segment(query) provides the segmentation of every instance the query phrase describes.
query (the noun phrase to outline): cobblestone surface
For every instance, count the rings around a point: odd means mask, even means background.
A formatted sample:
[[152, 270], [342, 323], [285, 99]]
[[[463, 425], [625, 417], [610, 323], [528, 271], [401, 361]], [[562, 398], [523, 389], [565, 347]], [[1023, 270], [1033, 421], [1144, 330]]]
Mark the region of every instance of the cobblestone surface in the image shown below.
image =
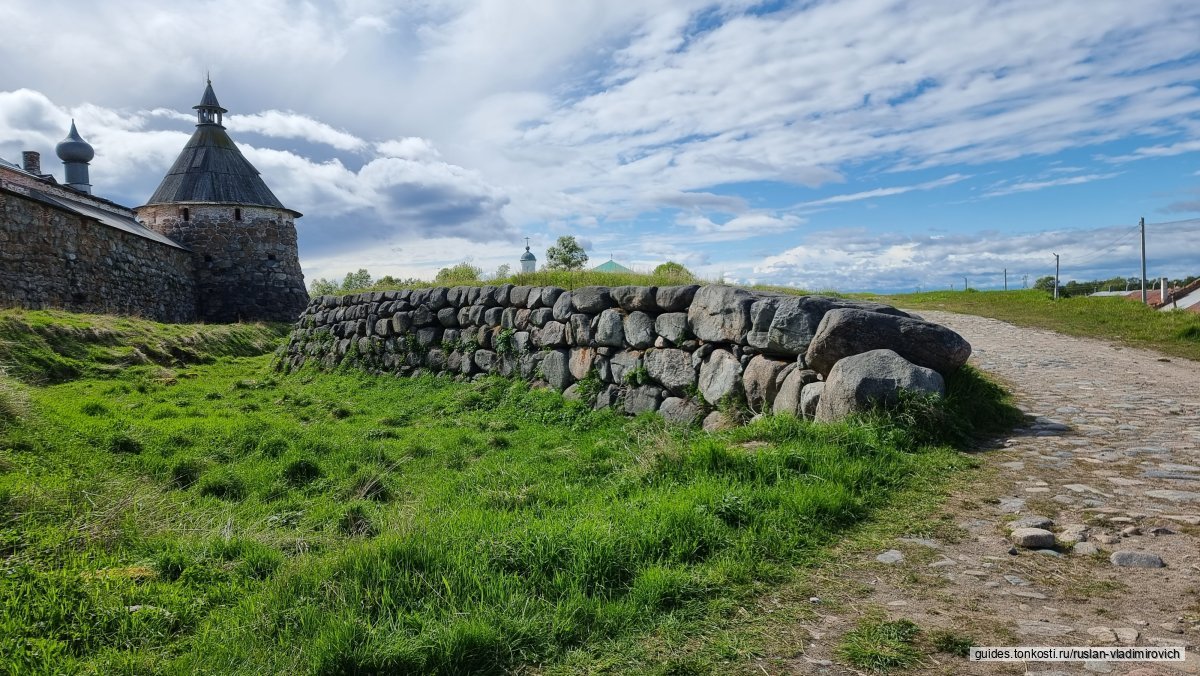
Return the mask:
[[[875, 561], [876, 551], [852, 566], [866, 598], [855, 597], [852, 612], [829, 613], [806, 627], [811, 640], [804, 657], [790, 663], [794, 673], [857, 673], [836, 664], [835, 639], [853, 626], [862, 607], [883, 608], [890, 618], [909, 617], [927, 630], [946, 629], [973, 638], [976, 645], [1098, 646], [1102, 645], [1185, 646], [1190, 654], [1186, 663], [973, 663], [946, 655], [917, 669], [923, 673], [1043, 674], [1110, 673], [1200, 673], [1197, 645], [1200, 634], [1200, 364], [1090, 339], [1076, 338], [973, 316], [923, 311], [923, 317], [955, 329], [973, 344], [972, 363], [1006, 383], [1031, 423], [981, 456], [986, 467], [980, 480], [951, 496], [933, 522], [954, 522], [958, 533], [931, 546], [900, 538], [893, 545], [904, 559], [887, 565]], [[1048, 520], [1057, 541], [1054, 549], [1033, 550], [1014, 547], [1009, 538], [1010, 522]], [[1166, 565], [1152, 568], [1157, 557]]]

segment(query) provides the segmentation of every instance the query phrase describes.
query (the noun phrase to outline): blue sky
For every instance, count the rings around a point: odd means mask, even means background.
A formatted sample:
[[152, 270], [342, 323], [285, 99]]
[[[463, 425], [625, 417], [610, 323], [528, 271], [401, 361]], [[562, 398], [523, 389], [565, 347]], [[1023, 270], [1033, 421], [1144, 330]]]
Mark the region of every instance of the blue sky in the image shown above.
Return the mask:
[[1150, 276], [1200, 274], [1200, 6], [1191, 0], [995, 2], [867, 0], [782, 2], [676, 0], [539, 2], [508, 0], [373, 0], [162, 3], [150, 0], [7, 0], [0, 13], [0, 157], [16, 161], [25, 148], [43, 151], [45, 167], [61, 171], [51, 152], [73, 118], [97, 151], [91, 174], [96, 193], [135, 207], [151, 193], [190, 133], [206, 70], [210, 71], [232, 135], [284, 203], [306, 214], [299, 224], [301, 257], [307, 277], [337, 277], [364, 266], [376, 275], [431, 277], [440, 268], [466, 259], [488, 271], [517, 260], [527, 235], [538, 257], [562, 233], [578, 236], [596, 264], [610, 257], [638, 269], [675, 259], [707, 278], [845, 290], [898, 290], [1000, 286], [1005, 268], [1012, 286], [1053, 272], [1053, 252], [1061, 253], [1066, 280], [1137, 274], [1137, 218], [1147, 218]]

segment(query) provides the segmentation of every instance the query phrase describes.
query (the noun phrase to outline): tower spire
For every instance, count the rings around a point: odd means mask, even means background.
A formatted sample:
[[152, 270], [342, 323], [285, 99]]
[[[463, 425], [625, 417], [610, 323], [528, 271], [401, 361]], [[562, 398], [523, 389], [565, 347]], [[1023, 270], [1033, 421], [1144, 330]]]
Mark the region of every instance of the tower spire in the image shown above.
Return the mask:
[[197, 112], [197, 125], [214, 124], [218, 126], [222, 126], [223, 114], [227, 112], [219, 103], [213, 89], [210, 76], [206, 72], [206, 87], [199, 104], [193, 107]]

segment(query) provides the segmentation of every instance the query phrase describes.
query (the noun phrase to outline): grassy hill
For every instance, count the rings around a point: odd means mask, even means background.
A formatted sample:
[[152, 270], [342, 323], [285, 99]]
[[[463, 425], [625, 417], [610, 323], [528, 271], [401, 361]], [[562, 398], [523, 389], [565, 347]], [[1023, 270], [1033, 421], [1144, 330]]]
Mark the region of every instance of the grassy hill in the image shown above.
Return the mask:
[[[0, 673], [485, 673], [526, 668], [541, 672], [698, 673], [728, 669], [755, 654], [809, 606], [795, 588], [831, 545], [879, 519], [901, 519], [909, 533], [937, 527], [921, 516], [953, 472], [971, 461], [926, 433], [955, 421], [997, 428], [1013, 421], [1000, 392], [968, 368], [953, 380], [949, 404], [829, 426], [773, 416], [720, 435], [666, 427], [657, 417], [628, 418], [565, 401], [556, 393], [497, 378], [462, 384], [443, 378], [402, 379], [351, 372], [276, 375], [269, 354], [282, 329], [268, 326], [168, 326], [132, 320], [47, 313], [0, 314], [5, 360], [25, 382], [3, 381], [11, 393], [0, 412]], [[775, 613], [747, 616], [737, 610], [770, 593]]]

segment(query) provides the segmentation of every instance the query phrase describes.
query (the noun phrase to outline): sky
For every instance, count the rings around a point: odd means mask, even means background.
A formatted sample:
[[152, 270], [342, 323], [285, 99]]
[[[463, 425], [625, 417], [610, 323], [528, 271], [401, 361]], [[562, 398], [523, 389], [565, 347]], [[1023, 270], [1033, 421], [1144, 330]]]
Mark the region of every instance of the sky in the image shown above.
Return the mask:
[[502, 263], [516, 267], [527, 236], [540, 261], [558, 236], [574, 235], [597, 265], [611, 258], [640, 271], [674, 259], [706, 279], [847, 291], [972, 288], [1018, 288], [1054, 271], [1054, 253], [1060, 254], [1063, 281], [1139, 275], [1138, 219], [1145, 217], [1149, 277], [1200, 275], [1200, 4], [1192, 0], [843, 0], [839, 1], [573, 0], [199, 0], [182, 4], [150, 0], [3, 0], [0, 18], [0, 158], [19, 163], [22, 150], [42, 151], [44, 171], [63, 172], [52, 151], [73, 120], [96, 151], [90, 173], [96, 194], [133, 207], [146, 201], [194, 129], [196, 105], [210, 73], [230, 134], [284, 204], [305, 214], [297, 224], [305, 278], [340, 278], [350, 271], [430, 279], [440, 268], [467, 261], [492, 274]]

